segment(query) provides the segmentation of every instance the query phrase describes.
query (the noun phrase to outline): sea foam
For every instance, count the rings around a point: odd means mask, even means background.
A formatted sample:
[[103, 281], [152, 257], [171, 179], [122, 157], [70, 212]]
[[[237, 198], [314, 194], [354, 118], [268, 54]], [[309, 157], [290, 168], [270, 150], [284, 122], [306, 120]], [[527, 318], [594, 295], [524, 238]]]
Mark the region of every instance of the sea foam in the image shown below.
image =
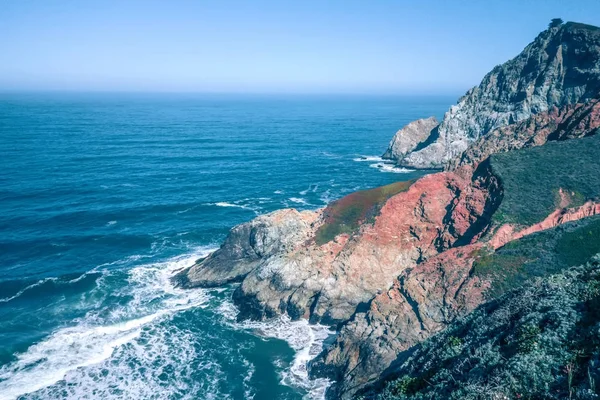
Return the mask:
[[321, 352], [325, 339], [336, 333], [325, 326], [318, 324], [311, 324], [306, 320], [293, 321], [286, 315], [266, 321], [250, 321], [236, 322], [238, 311], [230, 301], [223, 301], [218, 310], [232, 327], [251, 331], [261, 336], [280, 339], [286, 341], [295, 352], [294, 359], [291, 366], [281, 373], [281, 384], [302, 389], [307, 392], [307, 399], [318, 400], [325, 399], [325, 392], [332, 382], [325, 378], [309, 379], [307, 366], [309, 361], [316, 357]]
[[[126, 279], [129, 283], [120, 288], [120, 295], [129, 300], [124, 304], [109, 310], [91, 310], [86, 316], [75, 321], [73, 325], [59, 329], [41, 341], [31, 346], [23, 353], [16, 355], [16, 360], [0, 368], [0, 400], [14, 399], [26, 394], [42, 390], [62, 380], [67, 376], [79, 373], [82, 369], [105, 361], [116, 351], [126, 345], [135, 346], [134, 342], [139, 338], [143, 331], [180, 311], [201, 306], [210, 298], [204, 290], [187, 290], [175, 288], [169, 280], [174, 271], [190, 265], [198, 258], [205, 256], [214, 250], [203, 247], [188, 254], [165, 261], [134, 267], [127, 272]], [[98, 279], [96, 290], [102, 290], [112, 296], [119, 295], [119, 290], [110, 294], [111, 289], [100, 286], [124, 271], [103, 271], [103, 279]], [[53, 397], [51, 392], [41, 397]]]

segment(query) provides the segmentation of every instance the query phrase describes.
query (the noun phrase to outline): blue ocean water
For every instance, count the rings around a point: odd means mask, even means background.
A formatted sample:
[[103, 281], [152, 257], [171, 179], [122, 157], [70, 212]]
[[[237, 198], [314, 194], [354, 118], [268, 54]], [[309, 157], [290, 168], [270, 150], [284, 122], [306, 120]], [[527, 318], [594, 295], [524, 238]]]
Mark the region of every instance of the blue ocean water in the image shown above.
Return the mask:
[[320, 398], [328, 382], [307, 380], [304, 363], [316, 354], [329, 329], [283, 319], [261, 323], [236, 323], [230, 288], [214, 290], [183, 290], [172, 287], [169, 276], [217, 247], [232, 226], [284, 206], [311, 210], [353, 191], [416, 177], [423, 173], [399, 169], [378, 160], [396, 130], [413, 119], [434, 115], [440, 117], [455, 97], [333, 96], [245, 96], [235, 95], [21, 93], [0, 95], [0, 384], [0, 399], [113, 399], [287, 399]]

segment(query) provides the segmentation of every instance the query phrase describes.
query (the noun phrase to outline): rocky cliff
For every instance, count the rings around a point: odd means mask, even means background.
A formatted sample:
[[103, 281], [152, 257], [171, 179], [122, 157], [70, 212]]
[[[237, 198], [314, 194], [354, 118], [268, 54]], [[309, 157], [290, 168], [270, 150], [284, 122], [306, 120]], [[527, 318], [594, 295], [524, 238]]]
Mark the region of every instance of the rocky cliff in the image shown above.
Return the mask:
[[[312, 321], [333, 324], [345, 321], [350, 318], [358, 306], [371, 300], [373, 296], [388, 289], [399, 274], [422, 261], [458, 243], [467, 243], [480, 235], [485, 223], [479, 222], [488, 218], [498, 196], [493, 178], [489, 181], [473, 182], [471, 171], [467, 168], [460, 173], [448, 172], [427, 176], [417, 181], [355, 193], [333, 203], [323, 210], [301, 213], [291, 210], [283, 210], [266, 215], [234, 228], [220, 249], [176, 277], [180, 286], [219, 286], [226, 282], [242, 281], [233, 295], [242, 317], [262, 319], [285, 313], [294, 318], [308, 318]], [[356, 215], [359, 208], [359, 222], [348, 220], [348, 216]], [[355, 225], [359, 227], [354, 232], [350, 228]]]
[[558, 140], [563, 140], [583, 137], [594, 134], [600, 126], [600, 101], [596, 98], [586, 103], [571, 104], [560, 108], [554, 106], [547, 112], [540, 113], [518, 123], [496, 129], [475, 141], [462, 153], [453, 159], [446, 165], [446, 169], [452, 170], [462, 165], [476, 164], [484, 160], [493, 154], [500, 153], [523, 148], [544, 145], [547, 141]]
[[332, 398], [349, 399], [397, 371], [422, 342], [447, 328], [489, 299], [500, 296], [530, 280], [552, 274], [581, 263], [600, 250], [600, 135], [599, 66], [599, 31], [593, 27], [570, 23], [545, 30], [516, 58], [493, 70], [453, 108], [439, 125], [434, 119], [417, 120], [398, 132], [385, 156], [406, 160], [427, 156], [411, 166], [439, 167], [445, 164], [446, 170], [415, 180], [353, 193], [317, 211], [279, 210], [233, 228], [219, 250], [173, 277], [177, 284], [184, 287], [212, 287], [235, 282], [239, 284], [232, 296], [242, 318], [264, 319], [284, 314], [334, 326], [339, 334], [310, 365], [311, 376], [326, 376], [336, 381], [327, 394]]
[[[552, 260], [552, 264], [564, 268], [575, 265], [583, 260], [571, 256], [568, 249], [586, 256], [600, 252], [600, 232], [593, 225], [585, 235], [567, 235], [573, 231], [562, 227], [569, 222], [587, 219], [595, 224], [599, 221], [588, 218], [600, 214], [600, 165], [597, 161], [600, 154], [600, 135], [589, 138], [569, 141], [492, 156], [475, 171], [472, 181], [487, 186], [492, 182], [501, 186], [495, 192], [497, 201], [488, 210], [493, 214], [476, 230], [485, 234], [467, 242], [457, 243], [449, 249], [427, 259], [399, 275], [390, 289], [376, 296], [365, 310], [358, 310], [349, 321], [341, 326], [336, 341], [311, 363], [314, 376], [326, 376], [339, 382], [330, 389], [333, 397], [351, 398], [355, 392], [376, 381], [392, 363], [415, 345], [443, 329], [456, 318], [468, 314], [488, 297], [502, 294], [506, 289], [525, 282], [540, 272], [540, 266], [529, 269], [524, 266], [532, 260], [548, 258], [547, 253], [560, 255], [561, 260]], [[539, 243], [556, 246], [536, 253]], [[570, 241], [568, 246], [556, 237], [564, 234]], [[559, 229], [548, 236], [538, 236], [544, 231]], [[469, 168], [460, 167], [454, 173], [468, 173]], [[509, 244], [518, 250], [504, 255]], [[428, 177], [436, 177], [442, 174], [433, 174]], [[544, 184], [530, 184], [538, 181]], [[536, 207], [534, 212], [528, 207]]]
[[[375, 381], [405, 351], [443, 329], [456, 318], [466, 314], [484, 301], [488, 292], [505, 279], [486, 272], [484, 266], [496, 251], [533, 234], [599, 213], [600, 173], [598, 162], [600, 139], [592, 128], [582, 134], [588, 138], [549, 143], [544, 146], [494, 155], [476, 168], [466, 165], [453, 170], [429, 175], [416, 181], [355, 193], [333, 203], [323, 210], [300, 213], [294, 210], [284, 210], [263, 216], [234, 228], [220, 249], [176, 277], [182, 286], [216, 286], [235, 281], [242, 282], [233, 295], [242, 318], [268, 318], [285, 312], [293, 318], [303, 318], [330, 324], [340, 324], [337, 339], [312, 364], [312, 375], [330, 377], [340, 382], [330, 390], [330, 396], [347, 398]], [[511, 257], [511, 268], [527, 259], [522, 254]], [[599, 242], [594, 233], [589, 239]]]
[[[402, 166], [418, 168], [441, 168], [448, 162], [466, 150], [472, 142], [487, 135], [495, 129], [525, 120], [536, 114], [549, 112], [554, 108], [586, 101], [597, 96], [600, 91], [600, 29], [592, 26], [570, 22], [560, 26], [554, 26], [543, 32], [515, 58], [495, 68], [485, 76], [480, 84], [467, 92], [445, 115], [441, 123], [431, 129], [428, 135], [417, 129], [407, 127], [400, 130], [392, 140], [384, 156], [395, 160]], [[412, 138], [405, 131], [416, 132]]]
[[529, 284], [497, 299], [484, 304], [464, 319], [459, 319], [446, 330], [399, 359], [379, 384], [366, 391], [360, 398], [386, 400], [419, 399], [596, 399], [600, 393], [597, 383], [600, 378], [600, 338], [598, 331], [600, 324], [600, 259], [597, 255], [588, 263]]

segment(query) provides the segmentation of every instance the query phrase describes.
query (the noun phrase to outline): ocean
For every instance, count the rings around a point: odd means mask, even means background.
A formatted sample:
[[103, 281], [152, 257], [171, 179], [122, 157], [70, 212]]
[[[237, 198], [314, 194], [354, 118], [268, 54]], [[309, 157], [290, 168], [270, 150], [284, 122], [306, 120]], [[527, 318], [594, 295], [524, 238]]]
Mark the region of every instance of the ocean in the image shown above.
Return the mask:
[[194, 94], [56, 93], [0, 93], [0, 399], [321, 399], [329, 381], [307, 379], [306, 362], [319, 352], [322, 342], [333, 333], [329, 328], [283, 318], [265, 322], [236, 322], [236, 311], [231, 301], [232, 288], [185, 290], [172, 287], [169, 278], [174, 272], [217, 248], [232, 226], [279, 208], [315, 209], [350, 192], [417, 177], [423, 173], [398, 168], [379, 159], [396, 130], [412, 120], [433, 115], [439, 117], [457, 99], [453, 96], [204, 95]]

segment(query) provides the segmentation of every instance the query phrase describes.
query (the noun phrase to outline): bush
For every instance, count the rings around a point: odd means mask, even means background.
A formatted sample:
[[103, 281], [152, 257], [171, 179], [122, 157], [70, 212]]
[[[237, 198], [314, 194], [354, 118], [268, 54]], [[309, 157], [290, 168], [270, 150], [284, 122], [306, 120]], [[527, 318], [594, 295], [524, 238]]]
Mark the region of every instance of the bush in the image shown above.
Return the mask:
[[[384, 400], [417, 399], [545, 399], [549, 400], [570, 399], [597, 399], [600, 394], [597, 383], [600, 378], [600, 270], [600, 263], [596, 259], [583, 266], [575, 267], [512, 291], [497, 299], [487, 302], [466, 317], [456, 321], [446, 330], [412, 349], [389, 373], [401, 377], [387, 383], [379, 394], [376, 389], [366, 397]], [[450, 343], [458, 343], [457, 332], [460, 332], [460, 347], [454, 352], [445, 351]]]
[[558, 27], [562, 25], [564, 21], [560, 18], [553, 18], [550, 23], [549, 22], [548, 28], [551, 28]]
[[555, 227], [555, 228], [533, 234], [509, 243], [494, 253], [481, 250], [474, 254], [473, 274], [491, 282], [491, 287], [485, 294], [490, 298], [497, 297], [510, 290], [518, 287], [528, 280], [561, 272], [567, 268], [581, 264], [596, 254], [600, 252], [600, 216], [594, 216]]

